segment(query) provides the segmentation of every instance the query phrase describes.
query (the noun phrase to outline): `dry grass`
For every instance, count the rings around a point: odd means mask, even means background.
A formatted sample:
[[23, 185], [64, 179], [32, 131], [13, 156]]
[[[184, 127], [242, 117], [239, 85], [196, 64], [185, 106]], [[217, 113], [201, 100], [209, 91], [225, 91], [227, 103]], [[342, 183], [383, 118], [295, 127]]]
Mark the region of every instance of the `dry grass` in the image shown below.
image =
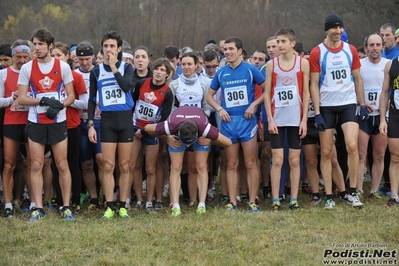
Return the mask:
[[[363, 210], [355, 209], [344, 203], [338, 203], [334, 210], [324, 210], [322, 205], [313, 207], [304, 206], [301, 211], [290, 211], [286, 204], [280, 213], [269, 212], [270, 200], [262, 203], [263, 212], [253, 214], [247, 212], [243, 204], [238, 212], [228, 212], [215, 201], [209, 205], [206, 215], [198, 215], [193, 208], [183, 208], [181, 217], [172, 217], [166, 210], [150, 216], [143, 211], [130, 211], [132, 218], [127, 221], [119, 218], [108, 221], [99, 220], [103, 212], [90, 213], [84, 212], [74, 221], [64, 221], [54, 212], [48, 212], [44, 220], [34, 223], [25, 222], [28, 214], [17, 213], [13, 219], [0, 219], [0, 245], [2, 249], [0, 253], [0, 265], [322, 265], [323, 250], [331, 247], [333, 243], [385, 243], [391, 248], [397, 248], [399, 241], [398, 208], [382, 208], [387, 198], [380, 200], [363, 200], [366, 206]], [[301, 195], [299, 202], [303, 205], [309, 201], [309, 196]]]

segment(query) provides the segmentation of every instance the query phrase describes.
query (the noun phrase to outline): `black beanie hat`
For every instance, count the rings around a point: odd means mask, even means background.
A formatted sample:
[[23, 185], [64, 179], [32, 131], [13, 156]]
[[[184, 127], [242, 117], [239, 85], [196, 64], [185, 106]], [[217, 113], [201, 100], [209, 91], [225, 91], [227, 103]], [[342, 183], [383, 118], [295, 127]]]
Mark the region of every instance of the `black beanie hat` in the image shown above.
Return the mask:
[[341, 26], [344, 27], [343, 20], [341, 16], [337, 14], [333, 13], [333, 14], [328, 15], [325, 20], [325, 31], [326, 31], [332, 28], [337, 26]]

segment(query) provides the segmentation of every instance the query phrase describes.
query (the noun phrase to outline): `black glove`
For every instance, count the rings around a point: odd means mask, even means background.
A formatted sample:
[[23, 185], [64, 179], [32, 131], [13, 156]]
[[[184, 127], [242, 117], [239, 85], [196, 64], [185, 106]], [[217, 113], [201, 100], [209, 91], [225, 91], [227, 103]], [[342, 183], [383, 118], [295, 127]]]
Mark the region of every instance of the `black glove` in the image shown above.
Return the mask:
[[61, 110], [64, 108], [64, 105], [59, 101], [53, 98], [43, 97], [42, 97], [40, 101], [40, 106], [47, 106], [52, 107], [58, 110], [58, 109]]
[[50, 119], [54, 119], [56, 117], [60, 110], [55, 108], [51, 106], [47, 109], [47, 110], [45, 114], [46, 114], [46, 116]]
[[369, 115], [368, 113], [367, 106], [361, 106], [360, 113], [361, 120], [363, 120], [363, 121], [368, 119]]
[[321, 114], [317, 114], [319, 115], [315, 115], [315, 127], [320, 131], [325, 131], [327, 127], [325, 123], [324, 119]]

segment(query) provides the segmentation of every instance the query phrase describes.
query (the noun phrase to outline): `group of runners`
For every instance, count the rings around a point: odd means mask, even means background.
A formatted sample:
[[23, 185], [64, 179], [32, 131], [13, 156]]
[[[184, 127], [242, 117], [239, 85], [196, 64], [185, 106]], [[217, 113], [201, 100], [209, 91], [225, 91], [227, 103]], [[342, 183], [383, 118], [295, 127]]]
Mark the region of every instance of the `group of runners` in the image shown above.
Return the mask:
[[[35, 30], [30, 41], [17, 40], [10, 46], [1, 45], [0, 52], [0, 107], [4, 109], [3, 136], [4, 161], [2, 180], [5, 206], [4, 217], [11, 218], [16, 207], [22, 205], [24, 185], [28, 188], [30, 202], [24, 207], [30, 214], [29, 221], [36, 221], [46, 217], [45, 210], [55, 208], [65, 220], [73, 220], [80, 211], [82, 186], [90, 196], [88, 210], [105, 210], [102, 219], [129, 218], [129, 209], [141, 210], [152, 213], [163, 209], [163, 189], [169, 187], [171, 215], [182, 215], [179, 200], [182, 189], [184, 203], [196, 207], [197, 214], [206, 213], [206, 203], [216, 198], [212, 186], [220, 171], [221, 201], [230, 212], [238, 209], [238, 202], [245, 202], [249, 212], [260, 212], [259, 188], [263, 188], [263, 199], [272, 198], [271, 211], [278, 212], [289, 194], [288, 209], [299, 210], [298, 194], [300, 190], [312, 195], [310, 205], [320, 204], [323, 198], [318, 184], [322, 177], [325, 191], [325, 209], [334, 209], [337, 199], [359, 208], [363, 207], [363, 177], [367, 155], [371, 154], [368, 164], [372, 178], [369, 198], [380, 198], [382, 193], [389, 195], [388, 207], [398, 204], [399, 134], [395, 131], [399, 126], [399, 97], [396, 92], [399, 87], [399, 51], [395, 41], [399, 32], [392, 23], [384, 24], [378, 33], [372, 33], [364, 39], [365, 58], [360, 59], [356, 48], [344, 40], [344, 20], [337, 14], [329, 14], [325, 20], [326, 38], [306, 56], [292, 29], [284, 28], [266, 40], [266, 52], [257, 49], [248, 60], [241, 39], [232, 36], [218, 44], [209, 42], [201, 53], [186, 47], [166, 46], [163, 57], [150, 63], [150, 52], [144, 45], [133, 49], [114, 31], [106, 32], [101, 40], [101, 50], [97, 55], [91, 43], [85, 41], [71, 47], [56, 41], [47, 29]], [[144, 201], [142, 184], [143, 174], [146, 178], [146, 197]], [[348, 161], [341, 163], [337, 154], [344, 154]], [[383, 175], [385, 179], [384, 187], [379, 187]], [[99, 186], [104, 199], [101, 203]], [[384, 164], [384, 158], [389, 158], [389, 162]]]

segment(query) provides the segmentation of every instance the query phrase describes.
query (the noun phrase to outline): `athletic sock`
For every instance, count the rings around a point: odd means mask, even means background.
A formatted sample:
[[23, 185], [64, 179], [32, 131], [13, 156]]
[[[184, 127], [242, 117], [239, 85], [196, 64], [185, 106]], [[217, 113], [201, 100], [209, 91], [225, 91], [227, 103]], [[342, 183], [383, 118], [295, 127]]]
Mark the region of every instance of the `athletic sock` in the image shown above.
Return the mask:
[[293, 200], [294, 201], [297, 201], [297, 198], [290, 198], [290, 203], [288, 203], [292, 205]]
[[115, 210], [114, 203], [113, 201], [107, 201], [106, 204], [107, 202], [107, 207], [111, 208], [111, 210]]
[[198, 207], [202, 207], [206, 208], [205, 203], [203, 202], [199, 202]]
[[272, 200], [273, 204], [275, 202], [280, 202], [280, 199], [278, 198], [273, 198]]
[[125, 208], [126, 206], [126, 202], [124, 202], [120, 201], [119, 206], [119, 208]]
[[94, 198], [90, 199], [90, 204], [99, 205], [99, 199], [97, 198]]
[[5, 205], [5, 209], [8, 209], [6, 208], [13, 210], [13, 208], [12, 203], [6, 203]]
[[331, 194], [327, 194], [329, 195], [325, 195], [327, 196], [327, 201], [328, 199], [333, 200], [333, 195]]
[[152, 206], [152, 202], [146, 202], [146, 206], [145, 207], [147, 208]]
[[355, 194], [356, 194], [356, 188], [349, 188], [349, 193], [350, 195]]
[[29, 208], [31, 210], [34, 208], [36, 208], [36, 206], [35, 202], [31, 202]]
[[315, 197], [320, 198], [320, 193], [312, 193], [312, 196]]
[[174, 203], [173, 205], [173, 209], [174, 208], [180, 209], [180, 207], [179, 203]]
[[346, 195], [347, 194], [345, 190], [340, 192], [339, 193], [340, 198], [344, 198]]

